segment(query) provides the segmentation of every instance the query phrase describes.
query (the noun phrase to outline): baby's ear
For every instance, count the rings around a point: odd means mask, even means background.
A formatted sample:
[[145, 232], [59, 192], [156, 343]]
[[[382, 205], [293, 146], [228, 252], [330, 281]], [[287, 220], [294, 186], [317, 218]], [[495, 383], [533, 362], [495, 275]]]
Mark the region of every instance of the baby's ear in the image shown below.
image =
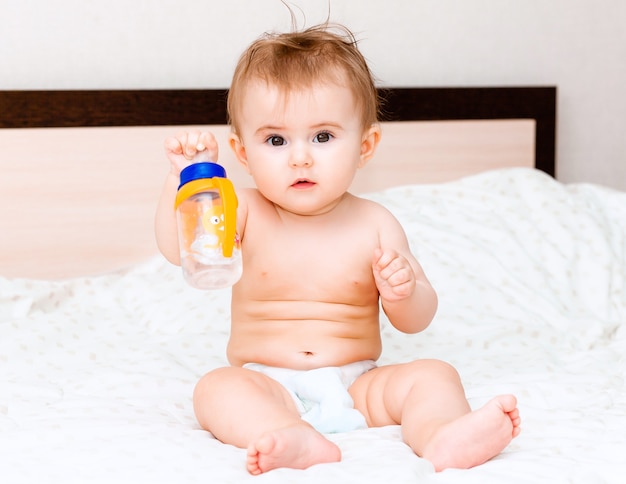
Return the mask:
[[377, 147], [381, 137], [381, 127], [377, 124], [373, 124], [364, 132], [361, 145], [360, 159], [359, 168], [361, 168], [372, 158], [375, 153]]
[[239, 162], [246, 170], [250, 175], [250, 170], [248, 165], [246, 149], [239, 135], [235, 133], [231, 132], [228, 139], [230, 146]]

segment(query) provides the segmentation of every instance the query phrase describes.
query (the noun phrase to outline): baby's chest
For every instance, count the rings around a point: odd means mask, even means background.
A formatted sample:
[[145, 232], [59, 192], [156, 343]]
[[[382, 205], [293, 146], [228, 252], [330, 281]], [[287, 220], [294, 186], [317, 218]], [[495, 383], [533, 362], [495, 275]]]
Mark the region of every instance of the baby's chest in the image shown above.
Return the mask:
[[289, 231], [278, 228], [271, 230], [256, 230], [245, 235], [243, 246], [244, 262], [249, 270], [269, 288], [278, 285], [285, 289], [301, 287], [316, 288], [323, 287], [329, 290], [338, 290], [348, 287], [369, 287], [373, 281], [371, 268], [373, 252], [377, 244], [376, 234], [366, 230], [350, 230], [346, 227], [333, 230], [313, 230]]

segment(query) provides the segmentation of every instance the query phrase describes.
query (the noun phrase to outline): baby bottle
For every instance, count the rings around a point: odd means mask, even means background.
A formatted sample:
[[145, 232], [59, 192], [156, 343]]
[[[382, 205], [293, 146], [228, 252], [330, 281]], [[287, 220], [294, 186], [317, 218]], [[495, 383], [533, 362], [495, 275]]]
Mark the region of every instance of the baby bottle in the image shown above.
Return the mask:
[[236, 229], [236, 212], [238, 203], [232, 182], [226, 178], [226, 171], [220, 164], [208, 162], [195, 162], [181, 171], [180, 182], [175, 202], [182, 270], [186, 281], [192, 286], [199, 289], [217, 289], [231, 286], [238, 281], [242, 273], [242, 262], [239, 238]]

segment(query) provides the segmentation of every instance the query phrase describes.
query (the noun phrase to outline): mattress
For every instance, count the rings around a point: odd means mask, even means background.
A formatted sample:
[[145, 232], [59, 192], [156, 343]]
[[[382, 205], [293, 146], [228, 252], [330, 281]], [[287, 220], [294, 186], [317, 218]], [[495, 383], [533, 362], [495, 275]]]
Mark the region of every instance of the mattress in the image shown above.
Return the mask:
[[253, 478], [245, 471], [245, 451], [219, 442], [196, 424], [191, 399], [195, 382], [210, 369], [226, 365], [225, 349], [229, 331], [229, 290], [200, 291], [185, 285], [180, 269], [157, 257], [114, 273], [57, 281], [0, 278], [0, 481], [4, 483], [36, 482], [311, 483], [413, 482], [428, 483], [581, 483], [626, 482], [626, 425], [626, 194], [591, 184], [565, 185], [532, 168], [491, 171], [444, 184], [397, 187], [365, 196], [388, 207], [403, 224], [414, 252], [439, 295], [439, 310], [431, 326], [418, 335], [398, 333], [382, 316], [381, 327], [384, 348], [379, 365], [432, 357], [450, 362], [461, 374], [471, 406], [478, 407], [495, 394], [513, 393], [518, 397], [523, 431], [500, 455], [475, 469], [435, 472], [429, 462], [414, 455], [402, 441], [397, 425], [328, 435], [342, 449], [343, 461], [302, 470], [278, 469]]

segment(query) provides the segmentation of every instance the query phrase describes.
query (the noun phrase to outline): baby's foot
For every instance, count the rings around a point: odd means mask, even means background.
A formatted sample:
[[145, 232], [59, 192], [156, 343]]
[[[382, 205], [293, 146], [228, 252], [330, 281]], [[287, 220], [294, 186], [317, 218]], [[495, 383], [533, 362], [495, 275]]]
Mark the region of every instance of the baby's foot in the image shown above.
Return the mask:
[[500, 453], [521, 431], [519, 413], [516, 398], [512, 395], [502, 395], [492, 399], [481, 408], [463, 416], [440, 428], [423, 450], [423, 457], [432, 462], [437, 472], [447, 468], [469, 468], [483, 463]]
[[315, 464], [341, 461], [341, 452], [339, 448], [307, 424], [298, 424], [296, 425], [265, 433], [255, 442], [248, 447], [247, 454], [247, 469], [252, 475], [257, 475], [275, 468], [284, 467], [299, 469], [304, 469]]

